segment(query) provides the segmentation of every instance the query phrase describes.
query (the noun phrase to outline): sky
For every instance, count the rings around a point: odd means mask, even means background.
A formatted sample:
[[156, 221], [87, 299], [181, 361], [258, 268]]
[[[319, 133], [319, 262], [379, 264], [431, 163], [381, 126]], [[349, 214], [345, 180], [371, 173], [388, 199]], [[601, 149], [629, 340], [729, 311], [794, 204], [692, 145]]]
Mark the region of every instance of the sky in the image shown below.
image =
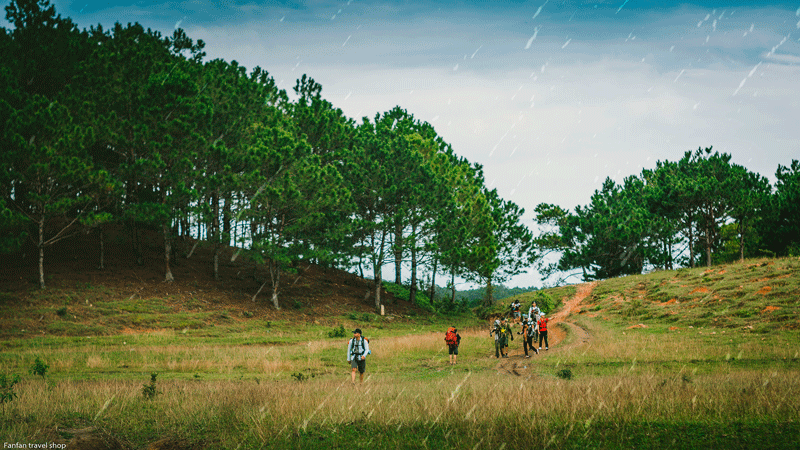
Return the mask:
[[[526, 210], [522, 222], [535, 231], [533, 210], [539, 203], [552, 203], [571, 210], [586, 203], [607, 177], [619, 182], [661, 161], [680, 159], [685, 152], [708, 147], [732, 155], [732, 161], [775, 181], [776, 168], [800, 157], [800, 0], [747, 2], [614, 0], [456, 1], [257, 1], [51, 1], [59, 14], [72, 18], [79, 27], [135, 22], [169, 35], [179, 26], [193, 39], [203, 39], [209, 59], [235, 60], [247, 68], [262, 67], [291, 95], [295, 81], [305, 73], [322, 85], [322, 96], [357, 121], [399, 106], [432, 125], [457, 154], [483, 166], [487, 185]], [[504, 284], [524, 287], [548, 284], [534, 269]]]

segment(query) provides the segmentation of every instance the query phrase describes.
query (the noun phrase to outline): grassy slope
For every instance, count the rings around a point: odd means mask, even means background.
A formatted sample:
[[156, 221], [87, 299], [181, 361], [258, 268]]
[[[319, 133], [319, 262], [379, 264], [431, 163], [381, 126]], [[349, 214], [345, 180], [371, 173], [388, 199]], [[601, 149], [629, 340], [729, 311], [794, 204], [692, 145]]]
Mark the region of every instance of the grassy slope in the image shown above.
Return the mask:
[[[141, 448], [166, 437], [175, 448], [233, 448], [284, 447], [289, 448], [350, 447], [354, 441], [371, 448], [519, 448], [525, 446], [563, 448], [744, 448], [748, 447], [793, 448], [800, 439], [800, 373], [798, 316], [800, 284], [799, 259], [756, 260], [712, 268], [687, 269], [602, 281], [571, 317], [592, 336], [587, 345], [568, 338], [538, 359], [512, 359], [513, 372], [491, 357], [491, 341], [481, 323], [469, 318], [449, 319], [422, 316], [397, 318], [342, 314], [311, 320], [305, 317], [250, 317], [230, 306], [218, 310], [200, 301], [199, 309], [160, 306], [159, 298], [99, 299], [92, 316], [99, 329], [85, 335], [31, 335], [7, 326], [0, 356], [4, 372], [24, 375], [15, 389], [18, 397], [4, 408], [0, 434], [6, 442], [65, 442], [84, 427], [95, 427], [123, 448]], [[344, 356], [346, 337], [327, 337], [339, 325], [364, 327], [374, 349], [365, 386], [351, 386]], [[454, 321], [463, 331], [460, 365], [450, 368], [442, 341], [444, 328]], [[151, 372], [158, 372], [157, 396], [147, 400], [141, 391]], [[44, 379], [26, 373], [37, 356], [51, 367]], [[575, 294], [574, 285], [547, 291], [554, 300], [565, 300]], [[75, 290], [77, 298], [89, 298], [93, 289]], [[135, 317], [147, 327], [136, 330], [130, 328]]]

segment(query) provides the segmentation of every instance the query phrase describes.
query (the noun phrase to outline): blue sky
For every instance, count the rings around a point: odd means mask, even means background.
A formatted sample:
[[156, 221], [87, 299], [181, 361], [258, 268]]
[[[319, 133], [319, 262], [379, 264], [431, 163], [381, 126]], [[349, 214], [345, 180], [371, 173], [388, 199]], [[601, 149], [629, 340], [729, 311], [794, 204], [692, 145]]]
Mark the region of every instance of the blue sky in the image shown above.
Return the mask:
[[[773, 180], [777, 168], [800, 156], [800, 2], [645, 1], [641, 0], [496, 2], [324, 1], [189, 1], [87, 2], [53, 1], [59, 13], [70, 17], [81, 27], [136, 22], [170, 35], [177, 25], [195, 39], [204, 39], [209, 57], [237, 61], [248, 68], [263, 67], [290, 93], [295, 80], [306, 73], [324, 86], [321, 94], [351, 117], [372, 116], [398, 105], [433, 125], [457, 153], [484, 166], [488, 186], [526, 209], [525, 223], [533, 228], [532, 210], [540, 202], [554, 203], [570, 209], [585, 204], [607, 176], [617, 181], [655, 165], [657, 160], [679, 160], [685, 151], [709, 146], [732, 155], [734, 161]], [[542, 285], [540, 277], [534, 272], [513, 279], [509, 285]]]

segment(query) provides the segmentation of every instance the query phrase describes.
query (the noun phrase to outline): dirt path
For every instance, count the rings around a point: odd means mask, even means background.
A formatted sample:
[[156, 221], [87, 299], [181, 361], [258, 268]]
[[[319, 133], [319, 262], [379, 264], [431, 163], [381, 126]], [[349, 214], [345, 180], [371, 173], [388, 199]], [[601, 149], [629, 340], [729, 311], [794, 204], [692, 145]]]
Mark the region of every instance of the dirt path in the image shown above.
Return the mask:
[[[597, 283], [591, 282], [578, 285], [575, 295], [564, 303], [556, 312], [551, 315], [548, 328], [548, 341], [550, 349], [546, 352], [543, 348], [539, 354], [529, 352], [531, 358], [526, 358], [522, 346], [522, 337], [516, 334], [509, 347], [509, 358], [501, 358], [497, 366], [498, 372], [516, 376], [531, 378], [530, 370], [536, 363], [537, 358], [547, 358], [559, 354], [568, 349], [588, 342], [591, 338], [590, 334], [583, 328], [570, 321], [570, 315], [579, 311], [578, 305], [590, 295]], [[575, 338], [568, 344], [563, 344], [568, 334], [574, 334]], [[556, 324], [562, 324], [569, 328], [569, 332], [565, 330]]]

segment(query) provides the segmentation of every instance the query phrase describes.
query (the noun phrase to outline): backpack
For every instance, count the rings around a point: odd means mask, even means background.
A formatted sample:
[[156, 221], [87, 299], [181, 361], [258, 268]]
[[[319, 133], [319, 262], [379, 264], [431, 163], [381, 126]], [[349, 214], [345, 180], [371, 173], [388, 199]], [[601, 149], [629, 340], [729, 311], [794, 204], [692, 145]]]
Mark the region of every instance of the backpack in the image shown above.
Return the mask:
[[[350, 340], [354, 343], [353, 344], [351, 350], [351, 355], [356, 357], [361, 356], [363, 355], [365, 351], [365, 347], [364, 343], [366, 339], [362, 337], [360, 341], [357, 343], [354, 338]], [[360, 347], [360, 352], [358, 348], [358, 347]]]
[[457, 345], [457, 336], [455, 332], [455, 328], [451, 327], [450, 327], [446, 333], [445, 338], [446, 343], [449, 345]]
[[529, 323], [527, 326], [527, 331], [526, 329], [527, 335], [528, 337], [534, 336], [535, 332], [535, 327], [533, 323]]

